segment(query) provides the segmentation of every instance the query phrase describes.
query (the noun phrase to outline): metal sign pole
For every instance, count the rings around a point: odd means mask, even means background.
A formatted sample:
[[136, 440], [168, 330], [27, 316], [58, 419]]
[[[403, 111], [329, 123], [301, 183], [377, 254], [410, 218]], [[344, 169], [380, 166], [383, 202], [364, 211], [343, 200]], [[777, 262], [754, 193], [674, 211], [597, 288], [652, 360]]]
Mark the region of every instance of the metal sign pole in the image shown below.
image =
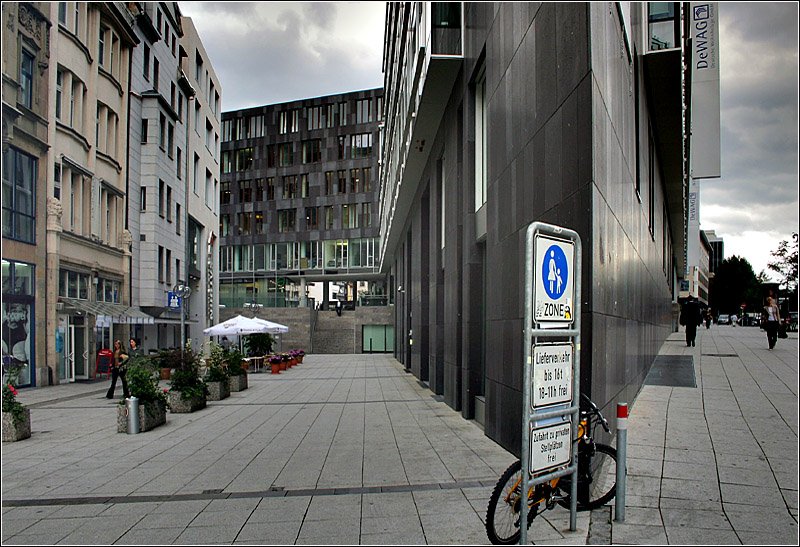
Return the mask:
[[[523, 406], [523, 424], [521, 454], [522, 472], [522, 499], [520, 518], [520, 544], [527, 544], [528, 492], [530, 488], [558, 477], [571, 474], [570, 513], [570, 531], [577, 530], [577, 455], [578, 441], [576, 434], [579, 414], [580, 378], [581, 257], [582, 251], [579, 235], [572, 230], [539, 222], [532, 222], [526, 231], [525, 304]], [[531, 438], [535, 430], [534, 438], [543, 454], [546, 448], [551, 452], [533, 458]], [[564, 459], [563, 451], [559, 452], [564, 443], [558, 439], [567, 433], [568, 458]], [[551, 242], [546, 252], [541, 254], [537, 245], [546, 241]], [[545, 298], [539, 303], [539, 281], [546, 292]], [[539, 383], [536, 393], [532, 393], [535, 382]], [[563, 377], [572, 373], [571, 384], [569, 378]]]

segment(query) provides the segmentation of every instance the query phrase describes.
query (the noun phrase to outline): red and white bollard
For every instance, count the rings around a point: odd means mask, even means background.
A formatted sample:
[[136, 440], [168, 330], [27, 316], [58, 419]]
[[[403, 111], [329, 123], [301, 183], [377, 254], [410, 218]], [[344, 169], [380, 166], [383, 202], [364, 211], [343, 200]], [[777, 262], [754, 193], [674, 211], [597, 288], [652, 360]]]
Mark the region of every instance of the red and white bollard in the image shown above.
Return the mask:
[[616, 479], [615, 514], [615, 521], [622, 523], [625, 519], [625, 502], [626, 482], [627, 468], [626, 470], [628, 405], [627, 403], [617, 403], [617, 456]]

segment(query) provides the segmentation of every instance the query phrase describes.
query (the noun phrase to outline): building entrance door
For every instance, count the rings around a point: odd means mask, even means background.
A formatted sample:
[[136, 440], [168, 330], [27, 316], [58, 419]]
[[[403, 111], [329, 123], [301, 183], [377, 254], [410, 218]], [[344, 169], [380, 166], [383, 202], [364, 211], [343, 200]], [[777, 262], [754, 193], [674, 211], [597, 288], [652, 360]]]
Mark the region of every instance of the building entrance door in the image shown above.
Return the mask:
[[88, 361], [89, 353], [87, 348], [85, 320], [83, 317], [71, 317], [61, 316], [59, 320], [59, 324], [56, 348], [59, 356], [59, 380], [73, 382], [79, 379], [88, 379]]

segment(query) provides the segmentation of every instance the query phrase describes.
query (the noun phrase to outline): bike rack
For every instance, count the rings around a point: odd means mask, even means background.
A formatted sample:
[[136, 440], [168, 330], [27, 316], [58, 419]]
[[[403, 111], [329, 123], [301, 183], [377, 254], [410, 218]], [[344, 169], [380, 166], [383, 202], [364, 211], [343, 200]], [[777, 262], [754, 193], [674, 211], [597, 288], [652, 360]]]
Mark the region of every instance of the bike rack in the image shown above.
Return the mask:
[[[520, 523], [520, 545], [527, 545], [528, 492], [530, 488], [558, 477], [572, 474], [570, 498], [570, 532], [577, 529], [577, 453], [578, 443], [576, 427], [579, 419], [580, 377], [580, 356], [581, 278], [582, 257], [580, 236], [575, 231], [541, 222], [531, 222], [526, 231], [525, 305], [523, 400], [523, 425], [521, 455], [522, 473], [522, 497]], [[571, 328], [564, 328], [565, 320], [535, 323], [534, 304], [536, 276], [534, 270], [536, 237], [545, 237], [573, 245], [572, 285], [573, 305], [571, 312]], [[572, 389], [571, 400], [535, 408], [532, 399], [532, 385], [534, 381], [533, 350], [536, 346], [547, 347], [541, 341], [572, 345]], [[563, 424], [567, 416], [569, 422], [571, 445], [568, 465], [564, 467], [565, 463], [556, 464], [557, 469], [531, 478], [531, 432], [538, 426]]]

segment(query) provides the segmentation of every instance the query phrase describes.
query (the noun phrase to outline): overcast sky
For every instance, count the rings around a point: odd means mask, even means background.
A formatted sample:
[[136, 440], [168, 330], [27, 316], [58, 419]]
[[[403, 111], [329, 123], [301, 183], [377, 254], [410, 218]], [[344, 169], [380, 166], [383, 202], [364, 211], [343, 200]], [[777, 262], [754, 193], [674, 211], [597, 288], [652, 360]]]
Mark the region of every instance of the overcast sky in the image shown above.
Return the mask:
[[[749, 260], [756, 274], [767, 268], [771, 252], [798, 230], [798, 3], [754, 3], [720, 2], [721, 115], [721, 178], [701, 181], [700, 218], [702, 230], [713, 230], [724, 239], [726, 257], [737, 255]], [[222, 86], [222, 103], [224, 111], [383, 86], [382, 63], [384, 6], [383, 2], [241, 2], [179, 2], [183, 14], [192, 18]]]

